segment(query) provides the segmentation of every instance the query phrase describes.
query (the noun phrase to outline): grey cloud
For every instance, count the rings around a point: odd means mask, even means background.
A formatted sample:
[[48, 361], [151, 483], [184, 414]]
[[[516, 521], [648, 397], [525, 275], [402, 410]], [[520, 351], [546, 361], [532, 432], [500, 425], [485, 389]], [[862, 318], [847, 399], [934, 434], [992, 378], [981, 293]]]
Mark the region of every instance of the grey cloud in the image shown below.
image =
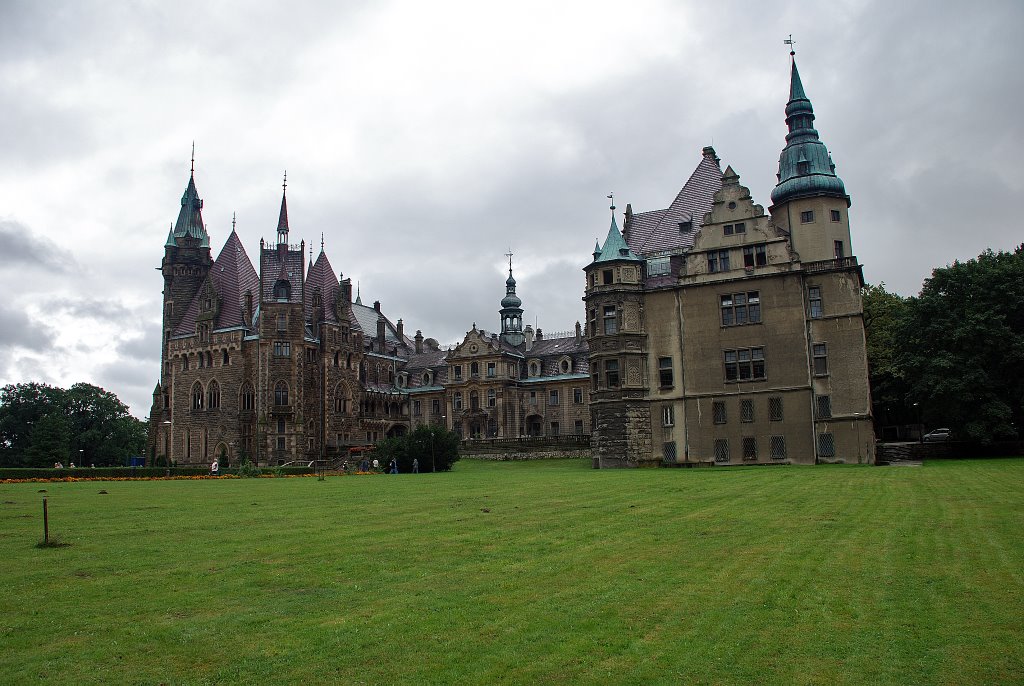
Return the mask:
[[5, 302], [0, 301], [0, 349], [16, 347], [36, 351], [45, 351], [52, 349], [54, 332], [47, 326], [35, 321], [24, 312]]
[[75, 267], [75, 262], [70, 253], [56, 245], [46, 238], [35, 235], [29, 228], [20, 222], [9, 220], [0, 220], [0, 255], [4, 256], [0, 264], [0, 271], [13, 271], [27, 268], [36, 268], [52, 270], [66, 274]]
[[158, 374], [162, 340], [160, 325], [156, 323], [147, 323], [142, 327], [141, 335], [121, 341], [117, 347], [117, 355], [136, 361], [144, 361], [152, 367]]
[[66, 296], [50, 299], [48, 309], [70, 315], [79, 319], [89, 319], [107, 322], [127, 324], [133, 313], [131, 309], [118, 300], [114, 299], [103, 299], [87, 297], [82, 298]]

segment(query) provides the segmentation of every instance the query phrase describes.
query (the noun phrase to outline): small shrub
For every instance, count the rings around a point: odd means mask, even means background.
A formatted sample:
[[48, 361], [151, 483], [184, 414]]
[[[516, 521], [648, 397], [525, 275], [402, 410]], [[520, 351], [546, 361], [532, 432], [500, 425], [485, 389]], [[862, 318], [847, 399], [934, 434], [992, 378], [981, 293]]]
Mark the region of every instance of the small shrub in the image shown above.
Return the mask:
[[238, 468], [237, 475], [242, 478], [259, 478], [263, 473], [261, 469], [255, 465], [245, 460]]

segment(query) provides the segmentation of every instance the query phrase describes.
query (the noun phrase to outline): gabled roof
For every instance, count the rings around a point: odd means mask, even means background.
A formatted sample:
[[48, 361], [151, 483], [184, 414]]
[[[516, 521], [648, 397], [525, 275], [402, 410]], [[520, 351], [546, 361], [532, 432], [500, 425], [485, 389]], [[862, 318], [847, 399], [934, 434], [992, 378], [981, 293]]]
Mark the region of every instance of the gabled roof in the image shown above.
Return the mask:
[[[628, 243], [631, 250], [641, 256], [660, 251], [692, 247], [696, 234], [702, 225], [704, 214], [711, 211], [714, 195], [721, 187], [722, 174], [715, 151], [710, 147], [705, 147], [701, 161], [667, 209], [633, 214], [628, 229]], [[680, 231], [682, 222], [691, 222], [691, 231]]]
[[374, 308], [353, 303], [351, 309], [357, 324], [364, 334], [364, 343], [368, 345], [376, 340], [378, 319], [383, 318], [385, 325], [385, 342], [388, 347], [395, 346], [401, 347], [406, 346], [411, 347], [413, 343], [407, 336], [404, 340], [398, 337], [397, 330], [387, 317]]
[[252, 329], [252, 322], [245, 322], [245, 294], [247, 290], [252, 292], [254, 310], [259, 298], [259, 278], [236, 232], [233, 229], [211, 269], [211, 275], [215, 289], [221, 301], [220, 309], [215, 325], [216, 329], [244, 326]]
[[307, 275], [304, 302], [306, 320], [312, 322], [313, 312], [313, 299], [315, 292], [319, 289], [321, 297], [323, 316], [324, 320], [334, 323], [338, 322], [334, 306], [340, 287], [332, 266], [323, 248], [316, 261], [310, 268]]

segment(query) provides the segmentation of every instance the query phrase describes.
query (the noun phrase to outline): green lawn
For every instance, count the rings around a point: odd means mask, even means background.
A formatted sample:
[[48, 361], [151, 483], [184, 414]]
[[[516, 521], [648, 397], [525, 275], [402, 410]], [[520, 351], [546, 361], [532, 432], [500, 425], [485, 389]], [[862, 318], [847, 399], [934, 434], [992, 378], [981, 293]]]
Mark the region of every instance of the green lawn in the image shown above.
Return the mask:
[[[0, 683], [75, 683], [679, 683], [914, 684], [1021, 683], [1024, 678], [1024, 459], [935, 462], [919, 468], [846, 466], [595, 471], [582, 462], [458, 463], [451, 474], [208, 481], [100, 482], [0, 485], [0, 571], [8, 589], [0, 603]], [[39, 550], [42, 488], [48, 491], [51, 527], [70, 547]]]

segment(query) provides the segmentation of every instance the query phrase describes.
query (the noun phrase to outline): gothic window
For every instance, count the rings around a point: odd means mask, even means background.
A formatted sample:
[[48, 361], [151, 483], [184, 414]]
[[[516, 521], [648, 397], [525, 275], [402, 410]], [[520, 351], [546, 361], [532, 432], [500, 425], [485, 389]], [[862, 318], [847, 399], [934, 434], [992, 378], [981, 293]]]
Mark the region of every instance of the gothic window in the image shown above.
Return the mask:
[[220, 409], [220, 390], [218, 382], [216, 380], [212, 380], [208, 386], [207, 395], [207, 405], [208, 409]]
[[388, 370], [388, 379], [389, 383], [394, 383], [395, 379], [394, 367], [389, 365]]
[[222, 349], [222, 365], [227, 367], [230, 363], [230, 357], [228, 349]]
[[240, 396], [241, 404], [241, 409], [247, 411], [251, 411], [255, 410], [255, 392], [253, 386], [248, 383], [242, 385]]
[[281, 279], [276, 282], [273, 288], [273, 293], [274, 299], [287, 301], [290, 297], [290, 283], [286, 280]]
[[289, 392], [288, 385], [283, 381], [279, 381], [275, 387], [275, 406], [287, 406], [289, 403]]
[[206, 352], [207, 366], [208, 367], [213, 367], [213, 359], [212, 352], [208, 351]]
[[337, 367], [339, 366], [340, 358], [340, 352], [336, 352], [334, 355], [334, 366]]
[[189, 368], [189, 358], [187, 354], [186, 354], [182, 356], [182, 371], [187, 371]]
[[199, 410], [203, 409], [204, 394], [202, 385], [197, 381], [192, 387], [191, 400], [191, 410]]

